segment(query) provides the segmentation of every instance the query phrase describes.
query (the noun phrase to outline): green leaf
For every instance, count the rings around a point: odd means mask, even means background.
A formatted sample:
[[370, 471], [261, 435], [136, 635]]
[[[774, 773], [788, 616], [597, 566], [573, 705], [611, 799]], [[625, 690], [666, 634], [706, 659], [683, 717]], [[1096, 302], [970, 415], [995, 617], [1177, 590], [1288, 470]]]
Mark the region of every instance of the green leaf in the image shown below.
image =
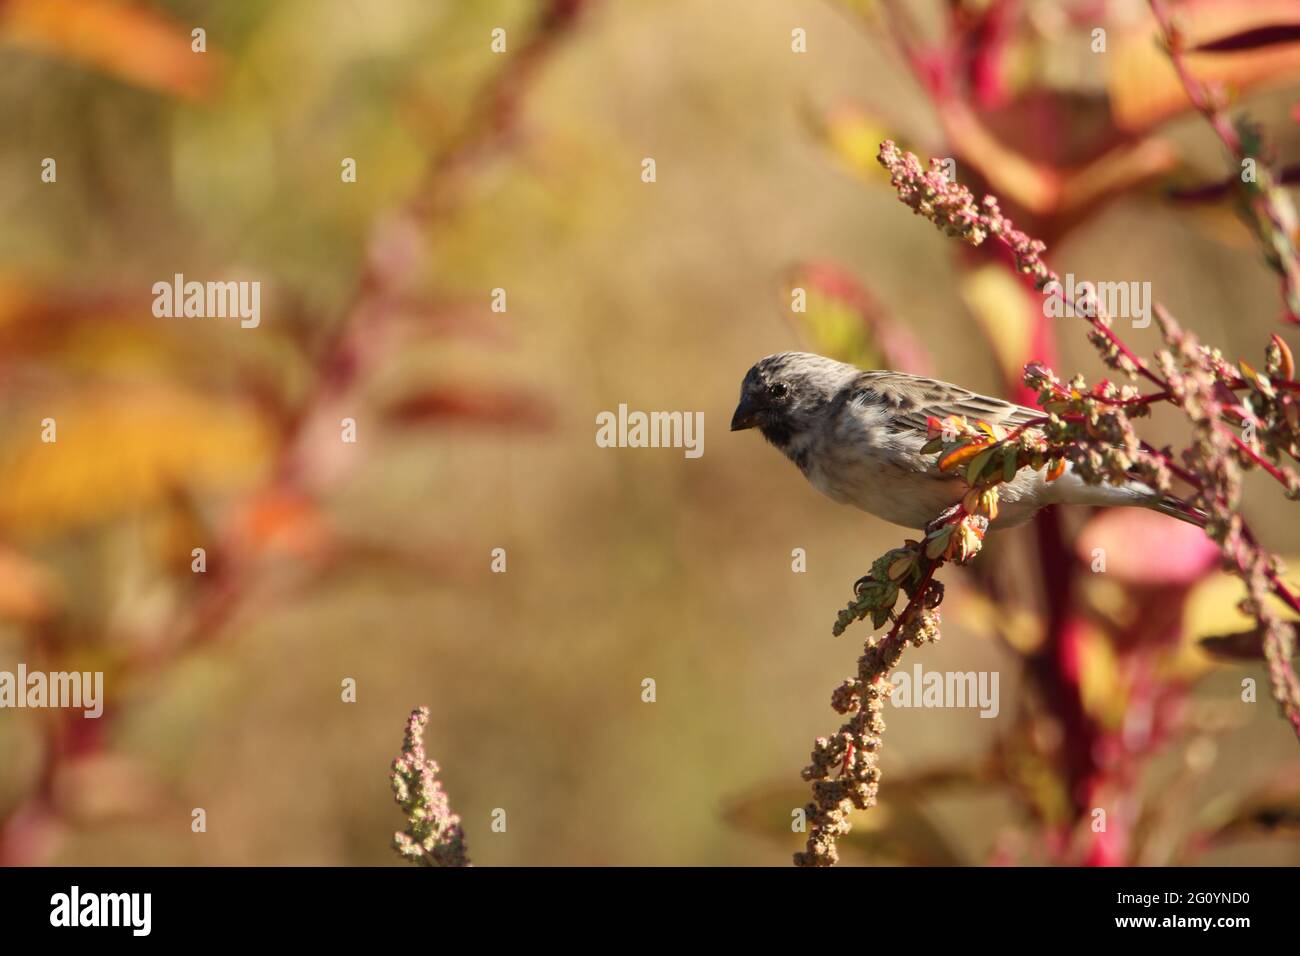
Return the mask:
[[1004, 457], [1003, 468], [1003, 482], [1009, 482], [1013, 480], [1017, 471], [1018, 455], [1012, 451], [1008, 451]]
[[927, 541], [925, 553], [927, 557], [933, 560], [943, 553], [946, 548], [954, 528], [954, 524], [948, 524], [930, 535]]
[[968, 484], [973, 486], [978, 480], [981, 474], [996, 450], [996, 445], [986, 449], [974, 458], [968, 466], [966, 474], [966, 480]]

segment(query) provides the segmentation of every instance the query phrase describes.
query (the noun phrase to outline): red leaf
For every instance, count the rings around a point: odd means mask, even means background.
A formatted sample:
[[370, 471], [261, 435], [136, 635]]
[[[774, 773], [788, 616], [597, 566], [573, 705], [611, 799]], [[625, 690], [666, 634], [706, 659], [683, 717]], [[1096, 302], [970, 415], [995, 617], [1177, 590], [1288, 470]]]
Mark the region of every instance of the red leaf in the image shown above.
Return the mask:
[[412, 426], [451, 423], [492, 426], [521, 426], [534, 429], [545, 429], [553, 423], [552, 409], [533, 392], [522, 390], [479, 390], [460, 387], [444, 387], [431, 389], [409, 396], [384, 410], [385, 419], [394, 424]]
[[1255, 28], [1197, 45], [1191, 49], [1198, 52], [1231, 52], [1254, 49], [1273, 45], [1300, 42], [1300, 24], [1275, 24]]

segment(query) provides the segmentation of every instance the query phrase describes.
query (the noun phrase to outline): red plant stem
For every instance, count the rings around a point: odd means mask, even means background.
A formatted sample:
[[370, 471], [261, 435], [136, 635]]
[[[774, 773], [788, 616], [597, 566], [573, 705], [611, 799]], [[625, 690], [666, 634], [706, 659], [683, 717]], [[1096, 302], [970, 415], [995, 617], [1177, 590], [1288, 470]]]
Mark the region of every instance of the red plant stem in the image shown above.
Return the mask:
[[1147, 405], [1167, 400], [1171, 397], [1168, 391], [1159, 392], [1127, 399], [1118, 399], [1100, 396], [1090, 396], [1099, 402], [1114, 407], [1129, 407]]
[[921, 32], [904, 4], [893, 0], [885, 0], [883, 7], [885, 21], [894, 41], [915, 77], [936, 104], [953, 101], [955, 95], [953, 77], [954, 65], [950, 51], [938, 52], [923, 48], [918, 38]]
[[[1300, 615], [1300, 598], [1282, 581], [1270, 567], [1265, 573], [1271, 584], [1274, 594], [1293, 611]], [[1253, 532], [1249, 527], [1243, 523], [1241, 529], [1241, 535], [1243, 539], [1250, 547], [1258, 549], [1258, 544]], [[1238, 562], [1239, 567], [1245, 567], [1245, 559], [1239, 554], [1234, 556]]]
[[[1034, 523], [1038, 541], [1047, 619], [1044, 647], [1029, 659], [1028, 669], [1064, 731], [1061, 757], [1074, 817], [1083, 817], [1088, 796], [1102, 772], [1097, 762], [1097, 729], [1084, 708], [1077, 667], [1071, 663], [1077, 657], [1073, 604], [1075, 558], [1063, 532], [1056, 509], [1048, 509], [1038, 515]], [[952, 82], [942, 73], [944, 64], [920, 50], [914, 39], [918, 33], [900, 2], [889, 0], [885, 3], [886, 20], [911, 69], [938, 105], [952, 98]], [[1092, 317], [1091, 323], [1139, 372], [1164, 392], [1169, 387], [1098, 318]], [[1011, 431], [1013, 438], [1031, 426], [1049, 421], [1047, 415]], [[1053, 327], [1045, 322], [1040, 327], [1043, 333], [1042, 346], [1052, 341]], [[1013, 257], [1016, 251], [1005, 235], [997, 234], [1002, 245]]]
[[[407, 211], [419, 221], [431, 221], [438, 211], [433, 200], [445, 198], [459, 184], [449, 184], [452, 174], [465, 170], [489, 151], [508, 145], [528, 82], [586, 6], [586, 0], [544, 0], [536, 20], [536, 32], [488, 83], [483, 93], [483, 108], [470, 114], [487, 118], [464, 129], [458, 138], [433, 157], [415, 195], [407, 203]], [[368, 261], [341, 323], [331, 332], [316, 364], [321, 371], [306, 397], [283, 424], [280, 453], [273, 472], [274, 481], [293, 483], [298, 477], [296, 455], [299, 439], [310, 414], [328, 399], [346, 391], [358, 376], [365, 356], [366, 305], [382, 310], [388, 307], [384, 281]], [[169, 627], [183, 637], [179, 643], [163, 648], [152, 647], [127, 660], [128, 668], [138, 672], [170, 662], [217, 635], [231, 616], [245, 605], [250, 577], [240, 567], [232, 570], [223, 561], [221, 574], [204, 592], [197, 604], [185, 607]], [[117, 713], [108, 709], [95, 725], [96, 735], [79, 737], [75, 751], [63, 744], [56, 721], [46, 722], [37, 787], [0, 815], [0, 865], [12, 862], [15, 820], [56, 820], [62, 813], [53, 799], [53, 784], [60, 768], [82, 753], [98, 750]], [[192, 622], [188, 627], [179, 621], [184, 612], [192, 612]], [[32, 642], [40, 645], [40, 634]]]
[[1236, 434], [1224, 428], [1236, 446], [1243, 454], [1273, 477], [1285, 487], [1289, 487], [1285, 473], [1263, 458]]
[[1203, 490], [1203, 485], [1199, 478], [1179, 465], [1167, 454], [1144, 441], [1140, 446], [1145, 453], [1158, 460], [1173, 474], [1199, 491]]
[[1041, 649], [1030, 658], [1029, 667], [1048, 699], [1063, 731], [1063, 738], [1059, 751], [1073, 815], [1077, 818], [1087, 811], [1086, 801], [1100, 770], [1096, 762], [1097, 728], [1084, 707], [1077, 657], [1074, 603], [1075, 583], [1075, 558], [1065, 538], [1058, 509], [1050, 508], [1040, 514], [1034, 524], [1042, 567], [1047, 639]]
[[[1171, 189], [1168, 193], [1169, 197], [1177, 201], [1190, 202], [1212, 201], [1220, 199], [1235, 189], [1240, 181], [1237, 176], [1231, 176], [1226, 179], [1198, 187], [1183, 189]], [[1288, 165], [1278, 171], [1277, 180], [1281, 185], [1291, 185], [1300, 182], [1300, 165]]]
[[[1065, 297], [1063, 287], [1053, 272], [1052, 277], [1057, 289], [1051, 294], [1055, 296], [1063, 303], [1069, 305], [1074, 312], [1083, 316], [1098, 334], [1102, 336], [1126, 359], [1130, 362], [1139, 374], [1146, 378], [1162, 390], [1167, 391], [1169, 387], [1168, 383], [1150, 369], [1146, 361], [1131, 350], [1114, 332], [1109, 323], [1109, 318], [1100, 304], [1095, 302], [1090, 305], [1081, 296], [1077, 302], [1070, 303]], [[995, 237], [1009, 249], [1013, 249], [1010, 238], [1003, 233], [998, 233]]]
[[[894, 621], [884, 641], [890, 642], [896, 639], [901, 628], [911, 614], [915, 613], [914, 608], [922, 603], [925, 599], [936, 571], [943, 562], [942, 558], [934, 561], [924, 573], [918, 585], [914, 596], [908, 602], [903, 611]], [[959, 510], [956, 516], [958, 520], [964, 516], [964, 510]], [[951, 520], [944, 523], [951, 523]]]
[[1188, 70], [1180, 48], [1181, 36], [1174, 26], [1172, 18], [1163, 0], [1150, 0], [1150, 7], [1167, 41], [1170, 58], [1183, 87], [1194, 107], [1204, 115], [1228, 150], [1236, 156], [1241, 153], [1241, 142], [1236, 130], [1226, 115], [1206, 94], [1205, 88]]
[[[1195, 475], [1175, 463], [1168, 454], [1144, 442], [1141, 446], [1144, 452], [1157, 459], [1172, 473], [1197, 490], [1204, 492], [1204, 485]], [[1300, 599], [1271, 569], [1267, 574], [1274, 594], [1295, 612], [1300, 613]], [[1011, 441], [1027, 429], [1048, 421], [1048, 416], [1026, 422], [1011, 431], [1003, 441]], [[1272, 473], [1276, 470], [1254, 453], [1232, 431], [1223, 428], [1243, 450]], [[1242, 525], [1243, 534], [1253, 544], [1254, 538], [1248, 526]], [[1240, 569], [1245, 569], [1245, 558], [1239, 554], [1234, 556]], [[1278, 472], [1274, 476], [1285, 485], [1285, 476]], [[1061, 416], [1069, 420], [1081, 420], [1082, 416]]]
[[1098, 317], [1090, 317], [1088, 322], [1102, 335], [1127, 359], [1135, 365], [1137, 372], [1162, 389], [1167, 389], [1168, 385], [1164, 380], [1150, 369], [1145, 359], [1138, 356], [1128, 348], [1109, 326], [1105, 325]]
[[[1181, 466], [1163, 451], [1143, 442], [1141, 449], [1158, 460], [1172, 473], [1200, 492], [1204, 492], [1205, 486], [1195, 475]], [[1271, 569], [1267, 574], [1274, 594], [1289, 607], [1300, 615], [1300, 599]], [[1286, 486], [1286, 476], [1257, 455], [1242, 439], [1225, 427], [1216, 423], [1216, 427], [1226, 432], [1248, 456]], [[1049, 416], [1045, 415], [1035, 419], [1031, 419], [1011, 430], [1003, 441], [1012, 441], [1027, 429], [1048, 422]], [[1084, 421], [1083, 415], [1063, 415], [1059, 417], [1069, 421]], [[1245, 569], [1245, 558], [1237, 553], [1234, 558], [1239, 568]], [[1253, 542], [1254, 538], [1248, 525], [1242, 524], [1243, 534]], [[1158, 400], [1156, 395], [1143, 395], [1153, 402]]]
[[[1145, 452], [1157, 458], [1176, 476], [1199, 491], [1204, 492], [1204, 484], [1194, 475], [1177, 465], [1163, 452], [1143, 442], [1142, 447]], [[1267, 574], [1275, 595], [1294, 611], [1300, 614], [1300, 598], [1270, 569]], [[1249, 526], [1243, 522], [1241, 529], [1242, 537], [1253, 547], [1258, 547], [1255, 537]], [[1244, 557], [1239, 553], [1234, 556], [1239, 568], [1244, 569], [1246, 566]]]
[[[1145, 452], [1157, 458], [1176, 476], [1199, 491], [1205, 492], [1204, 485], [1197, 477], [1174, 463], [1168, 455], [1143, 442], [1142, 447]], [[1266, 573], [1274, 594], [1293, 611], [1300, 614], [1300, 598], [1270, 569]], [[1241, 535], [1251, 547], [1258, 547], [1255, 537], [1249, 526], [1242, 522]], [[1239, 553], [1232, 555], [1240, 570], [1246, 569], [1246, 557]]]
[[[1144, 452], [1156, 459], [1173, 474], [1197, 490], [1204, 492], [1204, 485], [1195, 475], [1180, 466], [1166, 453], [1144, 442], [1141, 446]], [[1216, 422], [1215, 427], [1226, 433], [1247, 456], [1262, 467], [1283, 485], [1287, 487], [1286, 476], [1256, 453], [1228, 427]], [[1295, 612], [1300, 613], [1300, 600], [1278, 576], [1270, 570], [1267, 575], [1274, 594]], [[1049, 416], [1043, 416], [1025, 422], [1008, 433], [1003, 442], [1013, 440], [1026, 430], [1049, 421]], [[1142, 405], [1168, 399], [1168, 394], [1143, 396]], [[1245, 558], [1238, 553], [1234, 558], [1241, 569], [1246, 569]], [[1059, 416], [1068, 421], [1084, 421], [1083, 416], [1075, 415]], [[1253, 544], [1254, 540], [1249, 528], [1243, 524], [1243, 532]]]
[[1300, 598], [1283, 582], [1277, 576], [1271, 569], [1265, 572], [1271, 584], [1274, 594], [1293, 611], [1300, 615]]
[[[1062, 757], [1074, 814], [1081, 817], [1093, 795], [1106, 785], [1106, 771], [1098, 764], [1097, 748], [1102, 735], [1083, 705], [1078, 656], [1079, 623], [1074, 612], [1074, 555], [1065, 539], [1055, 509], [1049, 509], [1036, 519], [1047, 613], [1046, 642], [1031, 660], [1030, 669], [1054, 713], [1061, 719], [1065, 734]], [[952, 64], [941, 54], [924, 49], [918, 39], [920, 33], [898, 0], [885, 0], [886, 20], [907, 62], [938, 107], [953, 97]], [[1128, 399], [1098, 399], [1114, 407], [1141, 407], [1175, 399], [1169, 383], [1122, 341], [1100, 307], [1072, 310], [1085, 315], [1095, 332], [1136, 374], [1156, 386], [1157, 392]], [[1239, 150], [1236, 133], [1224, 115], [1203, 104], [1217, 131], [1230, 149]], [[1259, 553], [1245, 525], [1234, 558], [1241, 569]], [[1144, 448], [1168, 467], [1171, 472], [1203, 491], [1196, 477], [1172, 461], [1169, 456], [1144, 444]], [[1273, 572], [1267, 572], [1274, 593], [1289, 606], [1300, 611], [1295, 595]], [[1021, 266], [1020, 255], [1007, 232], [992, 233]], [[1046, 415], [1015, 428], [1005, 440], [1014, 439], [1026, 429], [1049, 421]], [[1282, 482], [1281, 473], [1248, 449], [1245, 454]], [[1250, 387], [1243, 379], [1224, 373], [1225, 384], [1234, 391]], [[1190, 96], [1194, 85], [1182, 62], [1174, 62]], [[1300, 384], [1288, 380], [1271, 383], [1280, 390], [1300, 392]], [[1153, 7], [1169, 34], [1169, 25], [1161, 2], [1153, 0]], [[1255, 203], [1257, 212], [1273, 213], [1271, 202]], [[1241, 447], [1244, 443], [1225, 425], [1215, 422], [1213, 427], [1225, 429]], [[892, 640], [903, 621], [900, 617], [889, 635]], [[1055, 293], [1065, 302], [1064, 291], [1058, 282]], [[1044, 273], [1034, 269], [1041, 284]], [[1104, 857], [1089, 853], [1090, 860]]]
[[[1229, 437], [1244, 456], [1264, 470], [1286, 488], [1290, 488], [1286, 473], [1255, 452], [1249, 445], [1227, 426], [1219, 422], [1215, 422], [1215, 427]], [[1106, 399], [1096, 396], [1090, 396], [1103, 403], [1115, 407], [1122, 407], [1153, 404], [1171, 398], [1168, 391], [1127, 400]], [[1153, 454], [1157, 454], [1171, 470], [1184, 480], [1194, 484], [1189, 473], [1176, 467], [1167, 456], [1150, 449]], [[1018, 428], [1016, 435], [1024, 428], [1037, 422], [1036, 420]], [[1076, 420], [1079, 416], [1060, 416], [1068, 420]]]
[[[1148, 0], [1152, 12], [1165, 38], [1169, 56], [1181, 84], [1191, 103], [1206, 119], [1233, 158], [1239, 161], [1247, 159], [1240, 135], [1224, 108], [1221, 95], [1213, 88], [1209, 89], [1192, 75], [1183, 56], [1181, 33], [1177, 29], [1164, 0]], [[1278, 252], [1276, 266], [1289, 297], [1300, 283], [1300, 266], [1288, 224], [1294, 216], [1281, 207], [1272, 189], [1248, 194], [1249, 205], [1256, 221], [1255, 226], [1263, 241], [1264, 223], [1289, 247], [1285, 254]], [[1287, 309], [1292, 321], [1300, 321], [1289, 304]], [[1236, 187], [1242, 188], [1239, 180]]]
[[[1270, 378], [1269, 381], [1272, 387], [1288, 391], [1300, 391], [1300, 381], [1289, 379], [1274, 379]], [[1229, 388], [1233, 390], [1241, 390], [1251, 387], [1249, 383], [1242, 378], [1236, 376], [1226, 383]]]
[[[1212, 426], [1229, 437], [1246, 457], [1258, 465], [1286, 488], [1290, 488], [1286, 474], [1256, 453], [1230, 427], [1216, 420]], [[1170, 471], [1199, 490], [1204, 491], [1203, 485], [1190, 473], [1175, 464], [1169, 456], [1144, 443], [1144, 449], [1161, 460]], [[1274, 594], [1295, 611], [1300, 612], [1300, 602], [1287, 586], [1270, 570], [1268, 576]], [[1140, 371], [1161, 387], [1161, 394], [1141, 397], [1149, 402], [1172, 399], [1172, 388], [1158, 376], [1146, 370], [1145, 362], [1135, 362]], [[1108, 326], [1102, 323], [1094, 316], [1088, 316], [1093, 326], [1105, 335], [1121, 352], [1132, 360], [1136, 358], [1128, 348]], [[1241, 555], [1234, 555], [1240, 569], [1245, 569], [1244, 559]], [[1023, 424], [1014, 434], [1039, 422], [1034, 420]], [[1231, 387], [1246, 387], [1244, 380], [1238, 378]], [[1163, 306], [1156, 307], [1163, 312]], [[1291, 380], [1282, 380], [1289, 384]], [[1062, 416], [1069, 420], [1071, 416]], [[1058, 293], [1063, 300], [1063, 293]]]

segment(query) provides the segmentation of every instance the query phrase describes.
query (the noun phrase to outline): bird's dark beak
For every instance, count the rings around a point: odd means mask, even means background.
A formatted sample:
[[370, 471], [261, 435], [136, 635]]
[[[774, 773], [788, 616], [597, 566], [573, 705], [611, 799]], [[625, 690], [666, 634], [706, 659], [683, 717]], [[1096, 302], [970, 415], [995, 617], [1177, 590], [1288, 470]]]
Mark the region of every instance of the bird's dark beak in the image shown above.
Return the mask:
[[750, 399], [746, 394], [736, 408], [731, 421], [730, 430], [734, 432], [751, 428], [758, 424], [759, 415], [761, 411]]

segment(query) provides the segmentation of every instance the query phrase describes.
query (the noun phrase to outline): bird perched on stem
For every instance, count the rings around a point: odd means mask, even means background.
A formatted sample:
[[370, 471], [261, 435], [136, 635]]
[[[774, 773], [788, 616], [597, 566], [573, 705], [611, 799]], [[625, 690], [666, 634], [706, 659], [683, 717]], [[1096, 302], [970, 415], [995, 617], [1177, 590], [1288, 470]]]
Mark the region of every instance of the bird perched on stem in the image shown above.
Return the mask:
[[[851, 505], [892, 523], [920, 529], [961, 500], [969, 487], [960, 472], [940, 471], [935, 454], [922, 451], [932, 439], [932, 422], [958, 416], [1002, 429], [1029, 428], [1046, 419], [1046, 413], [931, 379], [886, 370], [868, 371], [812, 353], [783, 352], [762, 359], [746, 373], [731, 424], [732, 432], [757, 427], [767, 440], [794, 462], [813, 486], [835, 501]], [[1049, 477], [1046, 469], [1022, 468], [999, 488], [1000, 503], [992, 528], [1004, 528], [1021, 524], [1046, 505], [1146, 506], [1199, 526], [1205, 517], [1176, 498], [1161, 494], [1136, 479], [1122, 484], [1087, 484], [1068, 465], [1058, 477]]]

